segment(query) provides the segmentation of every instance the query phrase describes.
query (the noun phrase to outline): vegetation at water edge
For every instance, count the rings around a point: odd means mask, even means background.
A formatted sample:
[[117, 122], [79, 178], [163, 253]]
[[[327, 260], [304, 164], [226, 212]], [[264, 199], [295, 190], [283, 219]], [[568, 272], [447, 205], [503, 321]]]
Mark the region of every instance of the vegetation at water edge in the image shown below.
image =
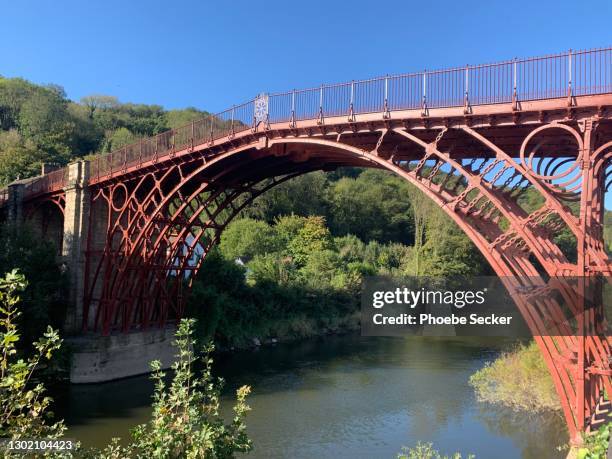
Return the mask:
[[610, 437], [612, 429], [612, 421], [600, 427], [597, 431], [586, 437], [584, 445], [577, 450], [577, 459], [606, 459], [610, 441]]
[[[116, 438], [106, 447], [100, 450], [82, 448], [77, 444], [73, 450], [48, 451], [44, 454], [32, 453], [29, 457], [52, 457], [63, 458], [80, 457], [102, 459], [153, 458], [210, 458], [229, 459], [239, 452], [247, 452], [253, 447], [246, 431], [245, 417], [250, 408], [246, 402], [250, 389], [247, 385], [238, 389], [233, 419], [227, 425], [220, 415], [220, 395], [223, 381], [212, 376], [212, 344], [206, 346], [201, 354], [195, 351], [196, 342], [193, 338], [194, 321], [185, 319], [180, 322], [176, 335], [176, 360], [172, 367], [172, 376], [169, 383], [159, 361], [151, 362], [155, 387], [150, 421], [133, 429], [127, 445]], [[37, 373], [60, 347], [62, 343], [57, 332], [49, 327], [41, 339], [33, 343], [34, 350], [29, 355], [17, 349], [20, 336], [16, 321], [21, 313], [18, 309], [20, 299], [19, 294], [27, 285], [25, 277], [14, 269], [0, 280], [0, 437], [10, 439], [62, 439], [66, 429], [63, 421], [54, 419], [50, 408], [53, 400], [47, 396], [44, 384], [36, 379]], [[23, 453], [4, 450], [3, 458], [23, 457]], [[200, 363], [197, 374], [195, 366]]]
[[520, 344], [514, 350], [507, 352], [472, 375], [469, 383], [474, 387], [477, 397], [480, 401], [507, 406], [513, 409], [530, 412], [555, 411], [561, 409], [552, 379], [536, 343], [532, 341], [528, 345]]
[[470, 454], [464, 457], [461, 453], [454, 453], [450, 455], [444, 455], [434, 448], [432, 443], [423, 443], [419, 442], [414, 448], [403, 447], [401, 453], [397, 455], [397, 459], [463, 459], [475, 459], [474, 455]]

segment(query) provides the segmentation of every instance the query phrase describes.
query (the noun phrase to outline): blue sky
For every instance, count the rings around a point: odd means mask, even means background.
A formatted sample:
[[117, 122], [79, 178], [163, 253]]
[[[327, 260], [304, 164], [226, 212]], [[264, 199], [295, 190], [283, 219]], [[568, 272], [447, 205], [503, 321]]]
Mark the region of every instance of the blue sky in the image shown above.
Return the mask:
[[63, 86], [71, 100], [90, 94], [116, 95], [123, 102], [157, 103], [169, 108], [192, 106], [216, 112], [264, 91], [271, 92], [380, 75], [501, 60], [509, 58], [612, 45], [612, 1], [596, 0], [587, 3], [556, 1], [336, 1], [236, 1], [176, 0], [171, 2], [135, 0], [47, 1], [22, 0], [3, 3], [0, 15], [0, 76], [20, 76], [37, 83], [55, 83]]

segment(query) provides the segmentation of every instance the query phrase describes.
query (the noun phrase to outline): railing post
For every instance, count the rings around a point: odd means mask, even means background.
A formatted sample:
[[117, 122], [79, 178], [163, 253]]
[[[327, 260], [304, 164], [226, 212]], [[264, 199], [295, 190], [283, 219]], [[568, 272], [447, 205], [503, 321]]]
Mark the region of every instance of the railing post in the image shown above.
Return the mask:
[[427, 75], [427, 70], [425, 69], [423, 73], [422, 86], [423, 86], [422, 105], [422, 111], [421, 115], [426, 117], [427, 113], [427, 79], [426, 81]]
[[568, 53], [568, 106], [572, 106], [573, 105], [572, 96], [572, 50], [570, 49]]
[[213, 126], [213, 116], [211, 113], [210, 118], [210, 126], [209, 143], [212, 144], [213, 142], [214, 137]]
[[349, 108], [349, 112], [348, 121], [350, 122], [354, 122], [355, 120], [354, 105], [354, 88], [355, 82], [353, 81], [355, 80], [351, 81], [350, 95]]
[[230, 134], [230, 138], [233, 138], [234, 136], [234, 123], [235, 109], [235, 105], [233, 105], [231, 111], [231, 117]]
[[515, 58], [513, 62], [513, 84], [512, 105], [512, 110], [515, 111], [518, 109], [518, 103], [517, 82], [517, 58]]
[[140, 139], [139, 146], [139, 167], [143, 166], [142, 165], [142, 161], [143, 145], [143, 141], [144, 140]]
[[159, 152], [158, 154], [159, 146], [159, 139], [161, 135], [162, 134], [158, 134], [155, 139], [155, 145], [154, 158], [154, 162], [157, 164]]
[[289, 125], [290, 123], [290, 128], [294, 128], [296, 127], [295, 108], [295, 90], [296, 89], [292, 90], [291, 99], [291, 113], [290, 120]]
[[469, 112], [469, 64], [467, 64], [465, 69], [464, 80], [464, 114], [470, 113]]
[[322, 84], [320, 88], [319, 95], [319, 107], [320, 105], [318, 120], [317, 119], [317, 124], [323, 124], [324, 120], [323, 109], [323, 91], [324, 85]]
[[194, 148], [195, 140], [195, 120], [192, 120], [191, 127], [191, 146], [192, 150]]
[[264, 129], [269, 131], [270, 127], [270, 97], [268, 94], [262, 93], [261, 98], [262, 96], [265, 102], [265, 114]]
[[388, 74], [385, 78], [384, 83], [384, 93], [383, 114], [383, 118], [386, 119], [390, 118], [390, 113], [388, 103]]
[[253, 114], [251, 132], [254, 133], [257, 131], [258, 124], [257, 109], [257, 101], [259, 96], [256, 96], [253, 100]]

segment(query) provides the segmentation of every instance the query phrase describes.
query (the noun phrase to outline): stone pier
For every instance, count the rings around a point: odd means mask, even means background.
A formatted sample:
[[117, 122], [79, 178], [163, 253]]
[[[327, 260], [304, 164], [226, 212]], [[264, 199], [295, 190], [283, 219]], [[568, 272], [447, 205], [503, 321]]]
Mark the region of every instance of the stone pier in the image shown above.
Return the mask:
[[68, 165], [68, 180], [65, 189], [65, 206], [62, 251], [62, 255], [68, 271], [70, 287], [65, 327], [67, 333], [72, 334], [80, 332], [82, 327], [83, 311], [85, 260], [85, 252], [87, 245], [90, 200], [87, 184], [89, 177], [89, 161], [82, 160]]
[[70, 378], [71, 383], [99, 383], [147, 373], [151, 371], [150, 362], [154, 360], [160, 360], [163, 368], [168, 368], [175, 359], [175, 350], [172, 344], [176, 328], [168, 327], [161, 329], [153, 329], [145, 331], [105, 336], [96, 335], [75, 337], [68, 340], [72, 350], [72, 356]]
[[9, 224], [17, 227], [23, 222], [23, 201], [25, 188], [25, 184], [21, 181], [17, 181], [8, 185], [8, 201], [7, 205], [8, 213], [7, 215]]

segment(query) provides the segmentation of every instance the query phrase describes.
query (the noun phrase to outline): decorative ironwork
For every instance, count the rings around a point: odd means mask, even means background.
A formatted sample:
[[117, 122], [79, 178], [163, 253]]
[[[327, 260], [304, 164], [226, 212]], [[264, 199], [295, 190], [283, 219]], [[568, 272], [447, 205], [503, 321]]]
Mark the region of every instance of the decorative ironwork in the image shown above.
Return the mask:
[[266, 94], [260, 94], [254, 101], [254, 118], [256, 123], [264, 123], [268, 122], [268, 117], [269, 113], [268, 109], [269, 101], [269, 96]]

